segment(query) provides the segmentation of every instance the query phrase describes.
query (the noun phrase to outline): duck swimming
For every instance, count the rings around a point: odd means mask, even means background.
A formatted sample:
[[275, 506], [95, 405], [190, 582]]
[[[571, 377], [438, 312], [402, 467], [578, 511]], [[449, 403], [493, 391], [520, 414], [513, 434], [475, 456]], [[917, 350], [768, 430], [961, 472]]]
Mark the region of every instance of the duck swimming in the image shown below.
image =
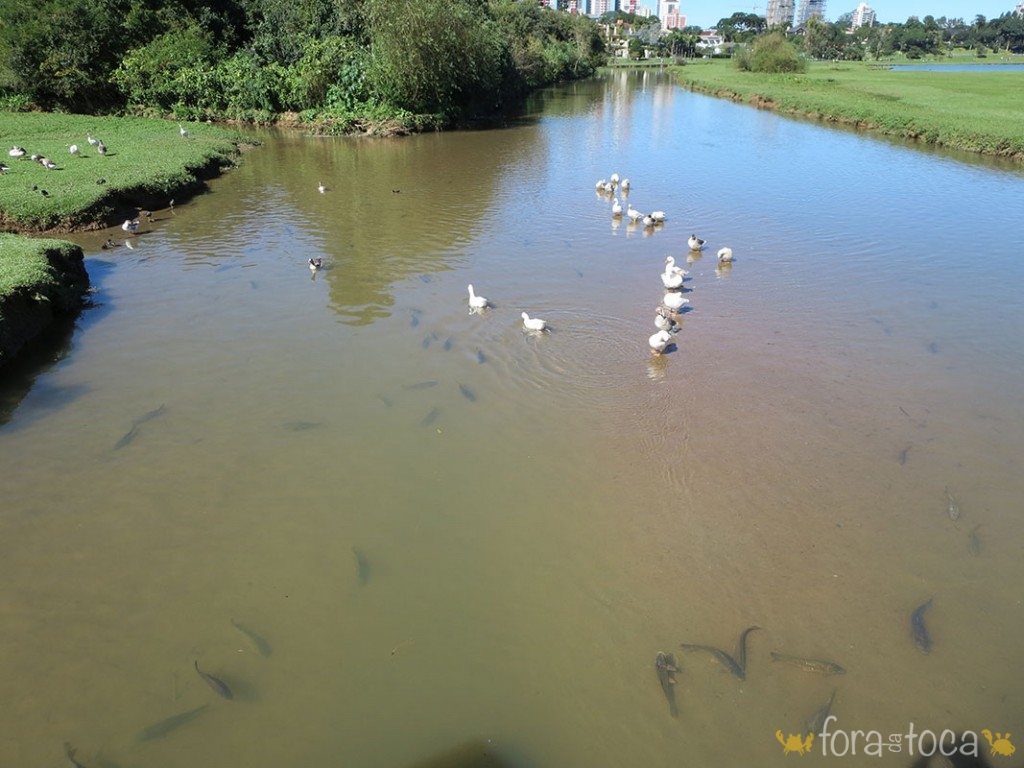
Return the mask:
[[663, 354], [672, 341], [672, 335], [666, 330], [660, 330], [649, 337], [649, 346], [652, 352], [658, 355]]
[[323, 267], [323, 262], [322, 258], [309, 258], [308, 263], [309, 269], [313, 272], [319, 271]]
[[488, 307], [488, 301], [485, 297], [476, 295], [472, 284], [468, 284], [469, 300], [469, 306], [474, 309], [482, 309]]
[[547, 328], [547, 324], [544, 320], [537, 318], [530, 318], [526, 312], [522, 312], [523, 324], [527, 330], [536, 331], [543, 331]]
[[733, 257], [733, 252], [731, 248], [727, 247], [724, 247], [719, 250], [717, 254], [720, 263], [727, 263], [732, 261]]
[[688, 246], [691, 251], [697, 251], [702, 250], [706, 242], [704, 239], [698, 238], [695, 234], [691, 234], [688, 240]]

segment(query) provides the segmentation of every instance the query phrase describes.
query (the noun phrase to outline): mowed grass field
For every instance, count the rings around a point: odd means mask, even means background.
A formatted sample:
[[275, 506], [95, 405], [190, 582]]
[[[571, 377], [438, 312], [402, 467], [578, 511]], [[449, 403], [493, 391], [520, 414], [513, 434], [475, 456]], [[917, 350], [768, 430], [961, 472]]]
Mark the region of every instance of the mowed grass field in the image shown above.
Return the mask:
[[994, 71], [981, 64], [969, 72], [916, 71], [894, 71], [860, 62], [823, 63], [812, 62], [805, 74], [766, 74], [740, 71], [730, 60], [702, 61], [673, 70], [680, 83], [695, 90], [772, 108], [782, 112], [853, 124], [892, 135], [902, 136], [961, 150], [1024, 160], [1024, 63], [1015, 71]]
[[[224, 166], [231, 164], [238, 151], [239, 138], [228, 130], [205, 124], [183, 124], [189, 134], [182, 137], [178, 124], [163, 120], [41, 113], [0, 113], [0, 161], [10, 168], [0, 179], [0, 228], [9, 231], [67, 231], [116, 222], [119, 216], [129, 215], [133, 207], [162, 208], [175, 195], [192, 188]], [[53, 171], [28, 158], [34, 154], [43, 155], [58, 164]], [[101, 155], [87, 140], [87, 131], [107, 146], [106, 155]], [[17, 160], [8, 154], [14, 146], [25, 148], [26, 157]], [[79, 155], [71, 155], [70, 145], [78, 145]]]

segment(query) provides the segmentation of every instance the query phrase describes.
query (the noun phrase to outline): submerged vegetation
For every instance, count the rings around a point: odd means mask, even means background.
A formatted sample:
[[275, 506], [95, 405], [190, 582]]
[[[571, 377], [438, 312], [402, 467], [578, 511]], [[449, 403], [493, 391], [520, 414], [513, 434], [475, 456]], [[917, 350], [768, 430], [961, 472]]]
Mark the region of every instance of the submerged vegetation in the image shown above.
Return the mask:
[[512, 0], [314, 0], [298, 3], [281, 0], [219, 0], [209, 3], [181, 0], [47, 0], [33, 3], [0, 0], [0, 105], [10, 110], [33, 109], [101, 114], [171, 115], [178, 119], [230, 118], [264, 122], [282, 117], [325, 124], [345, 132], [383, 125], [394, 131], [442, 125], [507, 108], [529, 91], [560, 80], [588, 76], [603, 61], [604, 43], [592, 19], [538, 7], [536, 3]]
[[789, 113], [852, 124], [891, 135], [920, 140], [933, 145], [1024, 160], [1024, 136], [1019, 128], [1024, 122], [1024, 78], [1021, 73], [992, 71], [954, 72], [919, 72], [895, 71], [853, 62], [839, 64], [811, 62], [805, 74], [783, 74], [743, 71], [727, 61], [711, 61], [674, 70], [678, 81], [691, 89]]

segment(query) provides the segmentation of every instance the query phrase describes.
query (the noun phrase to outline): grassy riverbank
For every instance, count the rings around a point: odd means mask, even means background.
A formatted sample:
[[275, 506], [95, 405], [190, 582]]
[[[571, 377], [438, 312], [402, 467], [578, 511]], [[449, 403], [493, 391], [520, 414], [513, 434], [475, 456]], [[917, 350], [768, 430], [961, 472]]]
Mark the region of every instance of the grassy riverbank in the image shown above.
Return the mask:
[[[201, 123], [184, 125], [189, 134], [183, 138], [176, 123], [160, 120], [43, 113], [0, 113], [0, 160], [11, 168], [0, 180], [0, 230], [32, 232], [81, 230], [114, 224], [144, 208], [164, 208], [172, 198], [180, 198], [201, 187], [202, 182], [233, 162], [240, 144], [230, 131]], [[32, 154], [43, 155], [58, 164], [52, 171], [29, 159]], [[87, 131], [106, 146], [105, 156], [87, 141]], [[27, 155], [19, 160], [7, 154], [13, 146], [25, 148]], [[70, 154], [70, 145], [78, 146], [78, 156]]]
[[711, 60], [673, 69], [680, 83], [694, 90], [792, 114], [848, 124], [956, 149], [1024, 160], [1024, 72], [977, 71], [967, 72], [929, 72], [895, 71], [859, 62], [812, 63], [805, 74], [768, 74], [739, 71], [730, 60]]
[[89, 285], [89, 278], [84, 266], [84, 255], [80, 247], [72, 243], [59, 240], [29, 238], [16, 235], [0, 233], [0, 367], [29, 341], [44, 331], [57, 316], [74, 314], [81, 306], [83, 297]]

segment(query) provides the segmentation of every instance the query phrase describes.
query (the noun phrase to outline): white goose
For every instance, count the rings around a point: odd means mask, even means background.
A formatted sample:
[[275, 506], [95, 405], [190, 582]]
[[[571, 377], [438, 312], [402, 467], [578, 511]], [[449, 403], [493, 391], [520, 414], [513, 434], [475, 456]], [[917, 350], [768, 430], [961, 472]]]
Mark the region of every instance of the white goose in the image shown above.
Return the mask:
[[17, 146], [13, 146], [9, 152], [9, 156], [16, 159], [20, 159], [26, 155], [26, 151], [24, 148]]
[[522, 314], [524, 328], [533, 331], [543, 331], [547, 328], [547, 324], [544, 320], [537, 318], [530, 318], [525, 311]]
[[688, 240], [688, 246], [691, 251], [699, 251], [703, 249], [706, 241], [703, 239], [698, 238], [695, 234], [691, 234]]
[[656, 210], [657, 211], [652, 211], [650, 215], [653, 220], [660, 223], [666, 221], [666, 214], [664, 211]]
[[618, 185], [620, 180], [619, 173], [613, 173], [610, 177], [609, 181], [614, 185]]
[[733, 258], [733, 252], [731, 248], [727, 247], [724, 247], [719, 250], [717, 254], [719, 261], [724, 263], [731, 262]]
[[606, 183], [606, 179], [602, 178], [595, 183], [595, 190], [599, 192], [603, 191]]
[[132, 234], [136, 232], [139, 226], [139, 220], [126, 219], [122, 225], [122, 230], [128, 233]]
[[90, 145], [94, 147], [98, 145], [99, 140], [92, 136], [91, 132], [87, 132], [87, 141]]
[[181, 137], [186, 138], [188, 137], [189, 133], [189, 132], [183, 125], [179, 124], [178, 123], [179, 130]]
[[69, 146], [69, 153], [73, 155], [79, 155], [79, 148], [77, 144], [73, 144]]
[[632, 204], [628, 202], [627, 207], [627, 214], [630, 220], [635, 222], [641, 220], [644, 216], [644, 214], [634, 208]]
[[327, 188], [321, 183], [323, 182], [319, 182], [318, 185], [318, 190], [320, 194], [324, 194], [327, 190]]
[[683, 297], [680, 292], [672, 291], [673, 292], [666, 293], [663, 299], [664, 305], [670, 310], [677, 312], [685, 305], [690, 303], [689, 299]]
[[652, 353], [659, 355], [664, 353], [667, 347], [671, 344], [672, 336], [667, 330], [660, 330], [649, 337], [649, 345]]
[[485, 297], [476, 295], [472, 284], [468, 285], [469, 299], [469, 306], [474, 309], [482, 309], [487, 307], [488, 301]]
[[623, 209], [621, 203], [617, 197], [613, 200], [612, 211], [612, 216], [618, 218], [622, 216]]
[[627, 192], [630, 188], [630, 182], [628, 178], [626, 178], [621, 180], [620, 187], [623, 192]]

